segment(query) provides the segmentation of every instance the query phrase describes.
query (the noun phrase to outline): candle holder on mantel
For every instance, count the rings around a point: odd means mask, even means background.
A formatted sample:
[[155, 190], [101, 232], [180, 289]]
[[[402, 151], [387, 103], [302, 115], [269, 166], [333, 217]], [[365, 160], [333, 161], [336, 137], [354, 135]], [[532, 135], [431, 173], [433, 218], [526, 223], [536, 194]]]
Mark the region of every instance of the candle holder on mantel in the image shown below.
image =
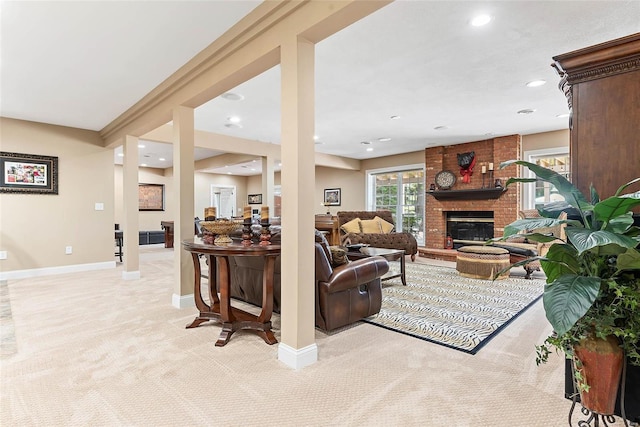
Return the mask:
[[262, 228], [261, 232], [259, 245], [263, 246], [267, 246], [271, 244], [270, 239], [271, 239], [270, 228], [270, 223], [267, 221], [261, 223]]

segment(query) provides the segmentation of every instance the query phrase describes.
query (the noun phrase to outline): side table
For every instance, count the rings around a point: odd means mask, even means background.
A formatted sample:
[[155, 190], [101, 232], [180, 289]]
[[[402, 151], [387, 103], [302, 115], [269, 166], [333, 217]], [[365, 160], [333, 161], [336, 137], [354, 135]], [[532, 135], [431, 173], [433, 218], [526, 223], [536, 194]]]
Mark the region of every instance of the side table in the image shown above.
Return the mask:
[[[268, 344], [278, 343], [271, 329], [271, 318], [273, 310], [273, 280], [276, 258], [280, 253], [280, 245], [268, 245], [264, 246], [256, 245], [246, 246], [234, 243], [224, 246], [203, 243], [199, 238], [185, 240], [182, 242], [184, 249], [191, 253], [194, 265], [194, 298], [199, 314], [186, 328], [194, 328], [207, 321], [214, 320], [221, 322], [223, 327], [215, 346], [224, 346], [229, 340], [232, 334], [238, 330], [250, 330], [256, 332]], [[263, 292], [262, 309], [258, 316], [231, 306], [229, 256], [260, 256], [265, 258], [263, 274]], [[201, 286], [201, 271], [199, 255], [205, 255], [209, 266], [208, 278], [209, 304], [204, 301]], [[216, 277], [220, 279], [216, 287]]]
[[346, 255], [348, 259], [355, 260], [375, 256], [380, 256], [384, 258], [388, 261], [400, 261], [400, 272], [398, 273], [390, 272], [381, 277], [381, 281], [392, 279], [390, 278], [400, 277], [403, 285], [406, 286], [405, 263], [405, 250], [401, 249], [391, 249], [365, 246], [356, 251], [351, 251], [347, 250]]

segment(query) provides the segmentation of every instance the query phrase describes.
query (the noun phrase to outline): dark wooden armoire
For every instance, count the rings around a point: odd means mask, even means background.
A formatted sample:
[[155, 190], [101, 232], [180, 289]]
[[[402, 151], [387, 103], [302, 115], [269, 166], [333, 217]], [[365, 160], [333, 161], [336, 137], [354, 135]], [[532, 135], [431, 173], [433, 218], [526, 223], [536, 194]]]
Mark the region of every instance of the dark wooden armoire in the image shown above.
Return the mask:
[[[571, 181], [588, 197], [591, 183], [597, 189], [601, 198], [612, 197], [620, 186], [640, 176], [640, 32], [629, 36], [553, 57], [553, 66], [561, 76], [560, 87], [567, 97], [571, 113], [570, 130]], [[627, 366], [625, 404], [627, 419], [640, 423], [640, 367]], [[565, 394], [568, 398], [574, 390], [570, 364], [566, 363]], [[625, 192], [640, 191], [640, 182], [628, 188]], [[635, 223], [640, 226], [640, 210], [635, 210]], [[621, 414], [619, 393], [616, 410], [617, 415]]]
[[[553, 57], [553, 66], [561, 76], [560, 86], [567, 97], [571, 113], [570, 134], [571, 180], [587, 197], [592, 183], [602, 198], [612, 196], [619, 186], [640, 176], [640, 32], [632, 35]], [[628, 192], [640, 190], [640, 183], [628, 188]]]

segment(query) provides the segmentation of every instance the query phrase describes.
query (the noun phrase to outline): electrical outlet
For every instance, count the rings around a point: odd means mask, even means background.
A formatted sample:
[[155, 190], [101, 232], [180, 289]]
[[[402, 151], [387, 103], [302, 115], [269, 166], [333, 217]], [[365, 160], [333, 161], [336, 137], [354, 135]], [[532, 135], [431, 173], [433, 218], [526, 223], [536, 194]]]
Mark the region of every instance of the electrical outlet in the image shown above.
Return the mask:
[[72, 246], [66, 246], [65, 249], [65, 254], [72, 254]]
[[0, 260], [4, 260], [7, 259], [8, 256], [7, 251], [0, 251]]

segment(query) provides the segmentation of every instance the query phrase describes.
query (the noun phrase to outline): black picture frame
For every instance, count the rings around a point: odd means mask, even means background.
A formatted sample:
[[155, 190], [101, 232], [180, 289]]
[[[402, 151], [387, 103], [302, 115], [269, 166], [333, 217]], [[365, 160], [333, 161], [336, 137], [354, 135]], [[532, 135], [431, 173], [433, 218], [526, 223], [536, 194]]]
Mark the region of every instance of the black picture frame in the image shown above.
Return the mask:
[[249, 194], [248, 197], [248, 204], [262, 204], [262, 194]]
[[139, 203], [139, 211], [165, 211], [165, 203], [164, 184], [158, 184], [138, 183]]
[[0, 152], [0, 169], [2, 172], [0, 179], [0, 193], [20, 193], [43, 194], [58, 194], [58, 157], [20, 153], [4, 152]]
[[332, 188], [330, 189], [324, 189], [324, 206], [341, 206], [341, 188]]

